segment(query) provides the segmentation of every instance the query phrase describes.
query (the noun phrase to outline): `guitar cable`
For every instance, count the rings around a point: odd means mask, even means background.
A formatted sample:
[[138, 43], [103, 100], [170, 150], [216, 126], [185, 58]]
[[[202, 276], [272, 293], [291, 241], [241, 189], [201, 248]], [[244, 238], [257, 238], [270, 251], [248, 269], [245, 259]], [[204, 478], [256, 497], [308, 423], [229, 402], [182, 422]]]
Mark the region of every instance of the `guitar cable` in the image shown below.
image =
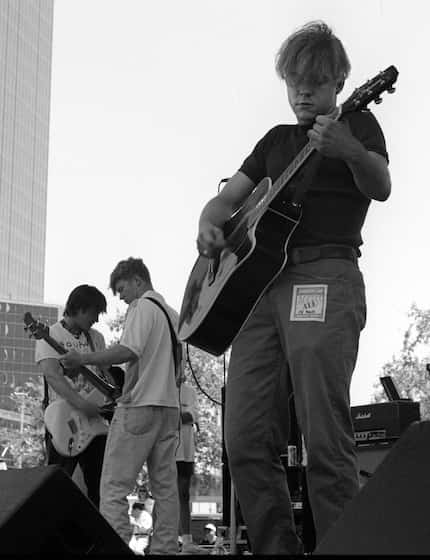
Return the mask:
[[[193, 377], [196, 384], [201, 393], [205, 395], [210, 401], [219, 406], [222, 406], [222, 403], [218, 401], [208, 394], [202, 387], [196, 376], [195, 372], [192, 366], [189, 351], [189, 345], [190, 344], [186, 343], [187, 362]], [[223, 356], [223, 380], [225, 386], [226, 370], [226, 366], [225, 353]]]

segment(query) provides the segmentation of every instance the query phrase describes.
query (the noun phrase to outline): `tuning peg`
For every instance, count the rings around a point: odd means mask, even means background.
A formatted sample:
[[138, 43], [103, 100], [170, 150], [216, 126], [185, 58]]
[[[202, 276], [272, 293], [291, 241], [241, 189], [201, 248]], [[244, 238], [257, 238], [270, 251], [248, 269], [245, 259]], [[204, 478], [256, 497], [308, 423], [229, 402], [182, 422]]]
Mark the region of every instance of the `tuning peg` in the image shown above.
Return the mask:
[[378, 98], [375, 98], [374, 102], [376, 103], [374, 104], [379, 104], [383, 102], [381, 101], [383, 101], [381, 97], [376, 97]]
[[393, 87], [388, 88], [387, 91], [390, 94], [394, 93], [396, 90], [396, 88], [392, 86]]

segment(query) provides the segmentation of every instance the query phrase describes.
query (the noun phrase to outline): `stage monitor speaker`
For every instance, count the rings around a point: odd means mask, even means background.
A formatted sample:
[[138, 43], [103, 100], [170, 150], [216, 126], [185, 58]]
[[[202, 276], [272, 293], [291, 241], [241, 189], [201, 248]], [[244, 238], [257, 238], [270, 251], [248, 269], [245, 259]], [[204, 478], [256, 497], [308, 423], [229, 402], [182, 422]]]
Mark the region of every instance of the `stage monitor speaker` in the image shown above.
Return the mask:
[[39, 555], [52, 557], [64, 555], [90, 555], [94, 554], [125, 555], [133, 555], [131, 551], [94, 506], [65, 472], [58, 466], [40, 467], [0, 471], [0, 554]]
[[343, 514], [315, 549], [314, 554], [329, 555], [428, 555], [430, 550], [430, 532], [428, 518], [430, 507], [430, 421], [412, 423], [398, 440], [356, 497], [346, 507]]
[[360, 479], [360, 488], [365, 485], [373, 475], [379, 466], [391, 451], [395, 443], [399, 439], [393, 440], [395, 441], [382, 443], [378, 442], [357, 446], [356, 450]]

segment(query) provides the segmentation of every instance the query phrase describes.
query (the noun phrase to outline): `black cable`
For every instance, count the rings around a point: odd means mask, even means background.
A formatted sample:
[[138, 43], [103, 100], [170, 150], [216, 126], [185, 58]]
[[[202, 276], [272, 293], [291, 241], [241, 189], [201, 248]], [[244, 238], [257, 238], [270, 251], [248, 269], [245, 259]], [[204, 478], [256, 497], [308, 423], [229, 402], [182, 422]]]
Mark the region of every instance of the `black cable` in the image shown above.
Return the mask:
[[182, 412], [181, 393], [182, 383], [181, 381], [178, 387], [177, 386], [178, 390], [179, 410], [178, 427], [178, 439], [175, 451], [175, 456], [181, 444], [181, 422]]
[[224, 352], [223, 357], [223, 384], [225, 388], [226, 382], [226, 355]]
[[[212, 402], [217, 405], [222, 406], [222, 403], [216, 400], [207, 393], [201, 386], [197, 378], [192, 366], [190, 358], [189, 349], [189, 345], [187, 342], [186, 344], [187, 362], [195, 382], [198, 388], [201, 392], [203, 394]], [[225, 377], [225, 373], [224, 371], [224, 375]]]

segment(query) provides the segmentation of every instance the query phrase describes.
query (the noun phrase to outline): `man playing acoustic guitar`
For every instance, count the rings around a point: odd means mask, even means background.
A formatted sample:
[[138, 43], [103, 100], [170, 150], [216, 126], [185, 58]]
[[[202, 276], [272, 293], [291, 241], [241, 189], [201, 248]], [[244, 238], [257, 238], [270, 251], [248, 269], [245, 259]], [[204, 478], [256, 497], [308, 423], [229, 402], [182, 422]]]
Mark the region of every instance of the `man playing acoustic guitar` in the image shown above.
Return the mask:
[[[90, 352], [94, 349], [102, 350], [106, 347], [103, 335], [91, 326], [98, 321], [100, 313], [106, 312], [106, 298], [97, 288], [87, 285], [80, 285], [71, 292], [67, 301], [62, 319], [50, 327], [48, 335], [68, 351], [74, 349], [84, 353]], [[46, 380], [45, 389], [45, 406], [60, 398], [65, 400], [72, 407], [89, 419], [100, 417], [100, 406], [104, 404], [105, 397], [78, 373], [64, 370], [60, 362], [60, 355], [43, 339], [36, 342], [35, 358]], [[103, 433], [95, 436], [81, 453], [75, 456], [66, 456], [67, 452], [60, 454], [54, 446], [52, 435], [47, 429], [46, 434], [46, 445], [48, 464], [59, 464], [71, 477], [77, 464], [81, 467], [89, 497], [98, 508], [100, 497], [99, 489], [107, 430]], [[91, 394], [95, 396], [94, 400], [86, 398]], [[67, 442], [64, 443], [67, 451]]]
[[304, 550], [295, 530], [291, 504], [280, 456], [288, 439], [287, 386], [293, 387], [298, 422], [306, 444], [308, 488], [318, 543], [343, 510], [344, 506], [359, 490], [349, 395], [350, 383], [356, 360], [360, 332], [365, 323], [366, 307], [363, 280], [357, 262], [362, 241], [360, 232], [371, 200], [385, 201], [391, 189], [384, 136], [374, 116], [368, 110], [352, 112], [340, 121], [333, 117], [337, 97], [349, 73], [350, 65], [342, 43], [323, 22], [311, 22], [288, 37], [278, 51], [276, 70], [286, 84], [289, 103], [299, 124], [275, 126], [262, 138], [218, 196], [208, 202], [201, 213], [197, 245], [201, 256], [212, 258], [225, 247], [223, 225], [239, 209], [258, 183], [268, 175], [274, 182], [294, 157], [309, 141], [316, 150], [318, 164], [303, 202], [301, 220], [289, 239], [287, 264], [265, 292], [233, 343], [227, 381], [225, 431], [229, 465], [254, 554], [295, 554]]

